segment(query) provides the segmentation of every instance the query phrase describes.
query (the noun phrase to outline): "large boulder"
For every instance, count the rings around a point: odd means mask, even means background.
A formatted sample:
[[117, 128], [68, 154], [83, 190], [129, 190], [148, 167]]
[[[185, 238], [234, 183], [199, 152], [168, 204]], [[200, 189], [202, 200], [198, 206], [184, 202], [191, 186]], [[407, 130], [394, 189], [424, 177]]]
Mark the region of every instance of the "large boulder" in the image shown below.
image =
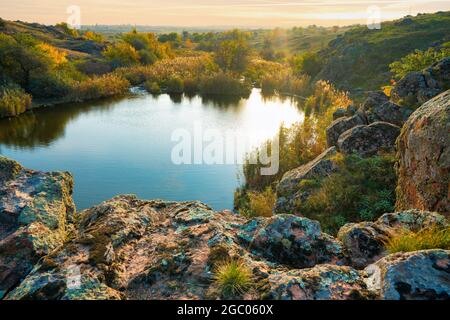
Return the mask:
[[0, 156], [0, 299], [32, 270], [35, 263], [42, 257], [48, 254], [65, 242], [67, 236], [71, 229], [75, 208], [71, 196], [73, 185], [73, 181], [70, 173], [60, 172], [45, 173], [26, 169], [16, 162], [7, 158]]
[[[126, 195], [116, 197], [80, 213], [77, 222], [77, 230], [71, 239], [63, 246], [40, 260], [24, 280], [15, 288], [7, 294], [6, 299], [188, 299], [221, 298], [220, 292], [215, 288], [213, 270], [220, 263], [229, 259], [243, 259], [245, 263], [255, 275], [255, 280], [262, 276], [267, 277], [270, 270], [264, 262], [255, 260], [240, 244], [241, 240], [236, 235], [246, 220], [239, 216], [228, 211], [216, 212], [200, 202], [172, 202], [139, 200], [135, 196]], [[257, 293], [246, 298], [258, 298]]]
[[367, 289], [363, 276], [357, 271], [349, 267], [324, 264], [325, 265], [319, 265], [309, 269], [295, 270], [284, 272], [275, 272], [268, 277], [269, 287], [267, 298], [279, 300], [355, 300], [372, 299], [376, 296]]
[[446, 90], [450, 89], [450, 57], [447, 57], [420, 72], [413, 72], [409, 73], [397, 83], [391, 92], [391, 96], [394, 101], [400, 104], [408, 106], [414, 106], [422, 104]]
[[342, 117], [334, 121], [327, 127], [326, 132], [327, 144], [329, 147], [336, 146], [339, 138], [341, 134], [350, 129], [356, 126], [366, 124], [366, 120], [362, 115], [358, 113], [353, 116], [349, 117]]
[[381, 299], [394, 300], [446, 300], [450, 299], [450, 250], [433, 249], [427, 250], [392, 254], [367, 267], [365, 270], [369, 276], [367, 280], [367, 284], [369, 289], [376, 291]]
[[285, 213], [294, 211], [300, 203], [306, 200], [310, 194], [306, 181], [317, 180], [325, 177], [336, 171], [338, 168], [336, 162], [333, 158], [337, 152], [335, 147], [331, 147], [325, 151], [315, 159], [308, 163], [284, 174], [277, 187], [277, 199], [274, 211], [277, 213]]
[[436, 213], [417, 210], [409, 210], [393, 213], [387, 213], [383, 215], [374, 222], [349, 223], [343, 226], [338, 233], [338, 238], [343, 244], [347, 253], [351, 265], [356, 268], [361, 269], [378, 260], [387, 254], [385, 243], [392, 234], [399, 230], [408, 230], [416, 232], [424, 228], [427, 228], [432, 226], [447, 227], [447, 222], [445, 217]]
[[356, 154], [364, 157], [373, 156], [383, 151], [391, 152], [394, 148], [396, 139], [400, 133], [400, 129], [398, 126], [385, 122], [375, 122], [369, 125], [363, 125], [357, 126], [345, 132], [340, 136], [337, 144], [339, 151], [345, 155]]
[[346, 260], [341, 243], [329, 235], [322, 232], [319, 222], [289, 214], [280, 214], [267, 219], [256, 219], [249, 222], [243, 227], [243, 231], [239, 233], [239, 237], [252, 253], [263, 256], [270, 261], [286, 265], [297, 268], [304, 268], [311, 267], [317, 264], [327, 263], [343, 265]]
[[398, 172], [397, 202], [396, 207], [400, 210], [411, 208], [440, 212], [448, 215], [450, 211], [450, 141], [449, 137], [450, 127], [450, 90], [447, 91], [425, 103], [413, 113], [403, 127], [397, 143], [399, 163]]
[[412, 112], [412, 110], [408, 108], [400, 106], [390, 101], [388, 97], [384, 93], [380, 91], [376, 91], [369, 93], [367, 98], [361, 107], [360, 111], [365, 114], [368, 123], [371, 123], [379, 121], [386, 122], [394, 124], [401, 127], [408, 118]]

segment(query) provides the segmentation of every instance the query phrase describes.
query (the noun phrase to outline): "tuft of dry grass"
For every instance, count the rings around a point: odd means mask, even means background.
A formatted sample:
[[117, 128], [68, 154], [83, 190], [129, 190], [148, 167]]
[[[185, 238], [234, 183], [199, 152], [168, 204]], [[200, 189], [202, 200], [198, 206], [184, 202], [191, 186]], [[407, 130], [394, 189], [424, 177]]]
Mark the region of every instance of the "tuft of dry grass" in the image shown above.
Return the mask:
[[435, 225], [431, 227], [422, 229], [417, 232], [406, 230], [401, 230], [395, 233], [385, 242], [385, 246], [389, 253], [403, 252], [407, 252], [430, 249], [443, 249], [450, 250], [450, 227], [443, 228]]
[[228, 259], [218, 264], [214, 272], [214, 279], [215, 283], [221, 291], [223, 297], [228, 298], [232, 298], [243, 294], [249, 290], [253, 282], [253, 276], [252, 272], [248, 266], [246, 266], [243, 260]]

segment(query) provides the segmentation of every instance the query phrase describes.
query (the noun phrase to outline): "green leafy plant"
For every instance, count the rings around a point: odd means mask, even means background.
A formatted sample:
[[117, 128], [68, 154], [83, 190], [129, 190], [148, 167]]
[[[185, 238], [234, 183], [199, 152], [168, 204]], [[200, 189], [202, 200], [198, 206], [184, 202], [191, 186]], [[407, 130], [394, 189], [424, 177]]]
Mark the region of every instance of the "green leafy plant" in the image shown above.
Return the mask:
[[439, 61], [445, 57], [450, 56], [450, 48], [445, 47], [441, 49], [430, 48], [426, 51], [416, 50], [412, 53], [390, 64], [390, 69], [396, 79], [400, 79], [404, 77], [407, 73], [415, 71], [420, 71], [438, 61]]

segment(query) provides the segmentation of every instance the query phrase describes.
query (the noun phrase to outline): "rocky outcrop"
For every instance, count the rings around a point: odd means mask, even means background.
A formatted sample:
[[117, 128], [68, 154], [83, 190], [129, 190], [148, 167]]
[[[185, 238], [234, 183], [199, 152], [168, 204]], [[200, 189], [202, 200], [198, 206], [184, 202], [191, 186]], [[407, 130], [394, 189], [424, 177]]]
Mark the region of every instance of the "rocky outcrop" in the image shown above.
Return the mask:
[[[245, 223], [242, 218], [229, 212], [216, 213], [206, 206], [197, 202], [187, 202], [183, 203], [139, 200], [134, 196], [119, 196], [80, 213], [76, 236], [60, 250], [45, 258], [22, 283], [7, 296], [8, 299], [33, 299], [44, 294], [53, 299], [119, 298], [138, 299], [169, 299], [185, 298], [196, 299], [206, 297], [212, 278], [212, 268], [216, 262], [233, 256], [245, 258], [244, 250], [233, 241], [238, 225]], [[76, 270], [75, 283], [72, 285], [67, 281], [69, 270]], [[45, 287], [49, 284], [41, 279], [55, 279], [51, 291]]]
[[338, 108], [333, 114], [333, 120], [335, 120], [342, 117], [345, 117], [347, 112], [346, 109], [340, 108]]
[[277, 201], [275, 205], [275, 212], [280, 213], [293, 213], [298, 204], [306, 200], [310, 194], [308, 186], [305, 182], [322, 178], [329, 175], [337, 170], [337, 166], [333, 158], [336, 154], [336, 147], [331, 147], [325, 151], [315, 159], [305, 165], [287, 172], [284, 174], [277, 187]]
[[387, 256], [365, 269], [369, 276], [367, 280], [368, 287], [377, 293], [381, 299], [396, 300], [446, 300], [450, 299], [450, 250], [445, 250], [434, 249], [432, 250], [427, 250], [404, 253], [398, 253]]
[[446, 90], [450, 89], [450, 57], [447, 57], [420, 72], [413, 72], [409, 73], [397, 83], [391, 92], [391, 96], [394, 101], [407, 106], [414, 106], [422, 104]]
[[63, 244], [71, 228], [72, 220], [75, 209], [71, 196], [73, 185], [71, 174], [61, 172], [45, 173], [26, 169], [16, 162], [7, 158], [0, 156], [0, 299], [23, 278], [29, 273], [38, 260]]
[[317, 264], [330, 263], [343, 265], [346, 261], [341, 243], [326, 233], [322, 233], [320, 225], [317, 221], [313, 221], [309, 219], [287, 214], [280, 214], [267, 219], [260, 219], [252, 220], [243, 227], [243, 232], [239, 232], [239, 236], [251, 252], [257, 255], [261, 255], [270, 261], [287, 265], [291, 267], [300, 268], [304, 268], [311, 267]]
[[342, 133], [356, 126], [366, 124], [365, 118], [361, 114], [357, 114], [351, 117], [342, 117], [334, 121], [330, 125], [326, 130], [327, 145], [330, 147], [337, 145], [338, 140]]
[[360, 125], [346, 131], [340, 136], [337, 144], [339, 151], [345, 155], [357, 154], [363, 157], [374, 156], [382, 151], [391, 152], [394, 150], [395, 142], [400, 133], [400, 129], [398, 126], [385, 122], [375, 122], [369, 125]]
[[365, 115], [368, 123], [379, 122], [377, 121], [387, 122], [401, 127], [408, 118], [412, 112], [412, 110], [408, 108], [400, 106], [390, 101], [388, 97], [381, 91], [375, 91], [369, 93], [367, 98], [361, 107], [360, 112]]
[[349, 223], [345, 225], [339, 230], [337, 238], [343, 243], [351, 265], [356, 268], [361, 269], [378, 260], [387, 254], [385, 247], [385, 242], [395, 231], [402, 230], [418, 231], [422, 229], [434, 226], [443, 227], [447, 227], [448, 225], [445, 217], [436, 213], [417, 210], [409, 210], [393, 213], [386, 213], [374, 222]]
[[368, 290], [361, 273], [349, 267], [332, 265], [321, 265], [310, 269], [296, 270], [280, 273], [274, 273], [270, 275], [268, 279], [270, 290], [267, 295], [267, 298], [281, 300], [356, 300], [372, 299], [376, 296]]
[[[290, 214], [281, 214], [266, 218], [247, 219], [229, 211], [216, 212], [200, 202], [170, 202], [159, 200], [140, 200], [131, 195], [119, 196], [76, 214], [71, 198], [72, 180], [68, 173], [44, 173], [25, 169], [12, 160], [0, 158], [1, 231], [0, 246], [1, 299], [17, 300], [64, 299], [70, 300], [129, 299], [216, 299], [229, 298], [215, 280], [216, 268], [225, 262], [233, 260], [240, 261], [250, 272], [252, 285], [245, 292], [237, 293], [231, 299], [323, 299], [430, 298], [448, 298], [448, 250], [432, 250], [384, 257], [362, 272], [348, 265], [361, 267], [375, 259], [371, 251], [378, 239], [376, 234], [400, 228], [416, 230], [433, 225], [448, 226], [442, 215], [417, 210], [386, 214], [372, 224], [348, 225], [341, 229], [339, 236], [342, 241], [322, 232], [318, 222]], [[317, 162], [309, 167], [307, 177], [313, 177], [324, 170]]]
[[413, 113], [403, 127], [397, 143], [399, 163], [398, 174], [397, 201], [396, 207], [400, 210], [411, 208], [440, 212], [448, 215], [450, 211], [450, 141], [449, 137], [450, 127], [450, 90], [447, 91], [424, 104]]
[[[255, 281], [267, 284], [268, 278], [272, 273], [283, 274], [287, 269], [277, 269], [283, 266], [313, 266], [318, 263], [342, 263], [344, 259], [341, 244], [329, 235], [322, 233], [317, 222], [289, 215], [247, 221], [242, 217], [228, 211], [215, 212], [200, 202], [172, 202], [139, 200], [134, 196], [119, 196], [80, 213], [77, 219], [76, 232], [64, 246], [52, 252], [36, 263], [33, 269], [17, 287], [7, 294], [6, 299], [178, 299], [221, 298], [221, 293], [214, 285], [213, 272], [216, 265], [228, 259], [242, 259], [252, 271]], [[255, 299], [267, 294], [267, 285], [248, 293], [246, 298]]]

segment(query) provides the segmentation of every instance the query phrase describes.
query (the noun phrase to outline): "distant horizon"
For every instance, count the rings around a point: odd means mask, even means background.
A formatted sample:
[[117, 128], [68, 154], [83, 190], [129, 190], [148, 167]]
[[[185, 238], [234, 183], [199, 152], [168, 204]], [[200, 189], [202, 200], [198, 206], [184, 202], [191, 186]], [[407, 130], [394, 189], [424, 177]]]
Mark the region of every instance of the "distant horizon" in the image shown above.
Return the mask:
[[303, 27], [314, 25], [325, 27], [338, 26], [346, 26], [358, 24], [366, 24], [368, 20], [375, 17], [381, 21], [388, 21], [398, 19], [408, 15], [416, 15], [420, 13], [431, 13], [450, 10], [450, 1], [446, 0], [216, 0], [212, 1], [202, 0], [191, 0], [188, 4], [181, 0], [131, 0], [127, 2], [121, 2], [117, 0], [63, 0], [59, 1], [49, 0], [42, 0], [38, 2], [31, 0], [1, 0], [0, 11], [3, 19], [50, 25], [67, 21], [73, 16], [73, 6], [79, 9], [79, 25], [84, 26], [102, 25], [107, 26], [135, 25], [148, 27], [195, 28], [246, 28], [250, 29], [265, 28], [290, 28], [296, 26]]
[[[89, 27], [124, 27], [149, 28], [161, 29], [165, 28], [170, 29], [177, 29], [184, 30], [182, 29], [207, 30], [218, 30], [241, 29], [248, 29], [252, 30], [263, 29], [273, 29], [277, 28], [284, 29], [288, 29], [296, 27], [300, 27], [305, 28], [313, 26], [324, 28], [330, 28], [336, 26], [343, 28], [362, 25], [366, 23], [359, 23], [355, 22], [353, 23], [338, 25], [325, 25], [315, 24], [303, 25], [281, 26], [272, 26], [262, 25], [258, 26], [236, 25], [172, 25], [169, 24], [165, 25], [138, 24], [128, 23], [115, 24], [95, 23], [82, 24], [80, 29], [85, 29]], [[408, 14], [396, 18], [381, 20], [381, 22], [388, 22], [398, 20], [410, 16], [416, 17], [415, 16], [423, 14], [432, 14], [440, 12], [448, 12], [449, 10], [441, 10], [433, 12], [419, 12], [415, 14]], [[37, 23], [42, 25], [53, 26], [58, 23], [64, 22], [63, 20], [55, 23], [44, 23], [37, 21], [27, 21], [20, 19], [10, 19], [0, 16], [0, 19], [16, 22], [28, 23], [29, 24]]]

